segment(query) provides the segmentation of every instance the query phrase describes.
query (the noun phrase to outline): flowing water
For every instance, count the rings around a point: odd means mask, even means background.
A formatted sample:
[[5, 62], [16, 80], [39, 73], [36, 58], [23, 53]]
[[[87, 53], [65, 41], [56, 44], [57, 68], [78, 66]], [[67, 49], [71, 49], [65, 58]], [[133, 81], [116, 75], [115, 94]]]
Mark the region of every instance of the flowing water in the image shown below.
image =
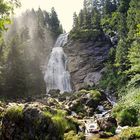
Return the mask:
[[67, 57], [63, 50], [63, 46], [67, 43], [67, 40], [68, 34], [61, 34], [58, 38], [50, 55], [50, 58], [47, 66], [47, 70], [45, 72], [45, 77], [44, 77], [46, 84], [46, 89], [47, 93], [52, 89], [58, 89], [62, 92], [60, 93], [66, 92], [70, 92], [72, 91], [70, 81], [70, 75], [67, 69]]

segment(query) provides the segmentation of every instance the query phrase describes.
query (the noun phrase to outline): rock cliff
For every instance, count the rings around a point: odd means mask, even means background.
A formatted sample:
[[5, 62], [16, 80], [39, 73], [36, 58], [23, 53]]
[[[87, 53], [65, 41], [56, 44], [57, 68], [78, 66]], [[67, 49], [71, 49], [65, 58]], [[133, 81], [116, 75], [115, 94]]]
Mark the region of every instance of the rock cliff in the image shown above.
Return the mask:
[[78, 90], [85, 87], [90, 86], [98, 85], [98, 83], [102, 75], [102, 73], [105, 69], [104, 63], [108, 58], [109, 51], [112, 45], [111, 46], [111, 41], [106, 37], [105, 36], [101, 38], [98, 38], [98, 40], [84, 42], [80, 40], [78, 41], [72, 41], [70, 40], [66, 46], [65, 45], [64, 50], [68, 57], [68, 68], [69, 70], [71, 75], [71, 79], [73, 87], [74, 90]]

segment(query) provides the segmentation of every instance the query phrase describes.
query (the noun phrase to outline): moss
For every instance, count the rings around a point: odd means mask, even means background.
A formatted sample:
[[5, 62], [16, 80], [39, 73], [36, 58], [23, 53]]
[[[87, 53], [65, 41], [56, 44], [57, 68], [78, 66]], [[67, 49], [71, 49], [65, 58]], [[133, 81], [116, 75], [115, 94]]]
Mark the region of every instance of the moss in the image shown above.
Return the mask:
[[81, 90], [78, 92], [79, 96], [85, 94], [90, 94], [91, 98], [93, 98], [93, 100], [95, 100], [99, 101], [100, 100], [102, 95], [101, 94], [98, 90], [88, 90], [82, 89], [84, 90]]
[[79, 122], [76, 118], [71, 117], [67, 117], [67, 125], [68, 123], [67, 127], [68, 126], [65, 132], [68, 132], [72, 130], [75, 132], [76, 132], [77, 125], [79, 128], [80, 123]]
[[66, 116], [66, 113], [68, 113], [64, 110], [62, 110], [58, 109], [57, 112], [58, 117], [59, 116], [64, 116], [62, 117]]
[[95, 90], [90, 90], [89, 92], [91, 96], [94, 100], [100, 100], [101, 98], [101, 93], [99, 91]]
[[82, 133], [77, 134], [73, 131], [71, 131], [69, 132], [64, 134], [64, 140], [85, 140], [84, 134]]
[[52, 114], [48, 111], [43, 111], [44, 116], [47, 117], [52, 117]]
[[58, 114], [52, 117], [52, 119], [54, 124], [57, 128], [59, 132], [58, 132], [60, 136], [59, 140], [60, 139], [62, 139], [64, 135], [64, 133], [68, 126], [66, 119], [64, 117], [60, 116]]
[[5, 117], [8, 117], [10, 120], [17, 121], [23, 118], [23, 107], [21, 106], [14, 106], [10, 107], [6, 110]]
[[124, 129], [119, 136], [120, 138], [120, 140], [136, 140], [140, 139], [140, 127], [129, 127], [128, 129]]

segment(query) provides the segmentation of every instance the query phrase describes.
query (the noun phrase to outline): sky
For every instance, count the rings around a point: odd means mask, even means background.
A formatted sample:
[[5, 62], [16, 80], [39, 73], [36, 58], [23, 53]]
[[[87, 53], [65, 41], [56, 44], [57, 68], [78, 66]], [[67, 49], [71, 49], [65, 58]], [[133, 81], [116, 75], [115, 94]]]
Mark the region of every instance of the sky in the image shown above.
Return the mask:
[[64, 29], [68, 32], [72, 28], [73, 20], [73, 14], [74, 12], [79, 13], [80, 9], [81, 10], [83, 6], [83, 0], [20, 0], [22, 5], [22, 7], [16, 10], [16, 11], [14, 12], [19, 14], [23, 12], [27, 9], [33, 9], [31, 8], [38, 9], [40, 6], [40, 8], [49, 12], [50, 12], [51, 8], [54, 7], [58, 15], [58, 17], [60, 21], [63, 26]]

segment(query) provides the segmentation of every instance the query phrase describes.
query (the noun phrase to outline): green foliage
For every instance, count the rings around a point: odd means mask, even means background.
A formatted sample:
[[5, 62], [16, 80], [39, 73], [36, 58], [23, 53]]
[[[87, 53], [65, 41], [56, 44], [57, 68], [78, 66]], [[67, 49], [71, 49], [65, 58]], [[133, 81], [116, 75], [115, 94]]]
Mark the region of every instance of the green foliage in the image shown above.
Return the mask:
[[129, 8], [129, 4], [131, 0], [120, 0], [118, 10], [120, 13], [126, 13]]
[[118, 113], [116, 117], [118, 122], [121, 126], [123, 126], [127, 125], [132, 126], [136, 125], [137, 121], [138, 121], [137, 110], [134, 108], [126, 108], [124, 109], [123, 109], [119, 112]]
[[6, 30], [8, 29], [4, 26], [7, 24], [10, 24], [11, 22], [9, 15], [12, 13], [13, 13], [13, 11], [15, 7], [19, 7], [20, 5], [19, 1], [15, 0], [11, 1], [1, 0], [0, 3], [0, 37], [2, 33], [5, 29]]
[[[125, 51], [124, 46], [125, 45], [121, 45], [122, 48], [123, 46], [123, 50], [121, 51], [120, 47], [118, 50], [119, 50], [118, 56], [122, 53], [123, 59], [119, 59], [122, 60], [126, 60], [119, 63], [121, 64], [121, 71], [126, 73], [127, 77], [129, 77], [130, 80], [126, 83], [128, 83], [125, 90], [126, 90], [125, 95], [124, 92], [121, 92], [121, 96], [122, 98], [116, 107], [115, 106], [116, 110], [115, 111], [119, 120], [122, 125], [139, 125], [139, 119], [140, 113], [139, 115], [140, 109], [139, 111], [140, 105], [139, 107], [140, 95], [139, 87], [140, 85], [140, 79], [139, 70], [140, 66], [139, 59], [139, 48], [140, 44], [139, 39], [140, 39], [139, 32], [139, 28], [138, 24], [140, 21], [136, 19], [140, 16], [139, 8], [140, 6], [138, 1], [132, 0], [130, 3], [130, 7], [128, 11], [127, 22], [128, 28], [129, 26], [128, 36], [126, 42], [130, 43], [129, 44]], [[125, 64], [125, 68], [123, 65], [122, 64]], [[123, 55], [124, 52], [128, 52], [124, 54]], [[123, 63], [122, 62], [126, 62], [124, 63]], [[127, 61], [127, 66], [126, 64]]]
[[65, 133], [64, 138], [64, 140], [84, 140], [85, 138], [83, 134], [84, 133], [79, 133], [77, 134], [73, 131], [69, 131], [71, 132]]
[[127, 44], [125, 39], [120, 39], [116, 50], [116, 53], [115, 66], [118, 67], [120, 72], [125, 70], [126, 69], [127, 57], [128, 49]]
[[25, 95], [26, 89], [26, 83], [25, 74], [24, 63], [21, 57], [20, 56], [20, 52], [18, 48], [19, 43], [18, 40], [18, 36], [16, 39], [15, 37], [11, 43], [11, 50], [9, 52], [8, 56], [8, 60], [7, 65], [9, 66], [5, 68], [5, 82], [6, 86], [9, 86], [4, 89], [7, 91], [5, 91], [9, 97], [14, 96], [18, 96], [16, 97], [20, 96]]
[[130, 87], [132, 88], [129, 88], [125, 95], [126, 96], [123, 96], [121, 100], [120, 100], [116, 106], [114, 106], [113, 111], [114, 116], [116, 117], [121, 125], [128, 125], [132, 126], [135, 125], [139, 125], [140, 123], [139, 116], [140, 118], [140, 103], [139, 105], [140, 97], [140, 89], [138, 88], [139, 89], [134, 88]]
[[[60, 135], [60, 140], [62, 138], [63, 139], [64, 134], [67, 130], [67, 132], [71, 130], [75, 131], [77, 129], [75, 128], [77, 124], [76, 123], [74, 120], [67, 118], [66, 117], [66, 111], [62, 110], [57, 110], [57, 113], [51, 117], [56, 127], [58, 128], [59, 132], [58, 132]], [[50, 114], [49, 113], [45, 113], [45, 115], [49, 115], [50, 117]]]
[[128, 84], [128, 86], [127, 84], [128, 89], [132, 87], [134, 87], [138, 88], [140, 84], [140, 74], [135, 74], [131, 79]]
[[94, 29], [95, 30], [89, 29], [91, 30], [86, 29], [85, 30], [81, 30], [71, 31], [70, 34], [70, 38], [74, 40], [80, 40], [84, 42], [85, 41], [89, 41], [93, 40], [94, 41], [98, 40], [98, 39], [102, 34], [100, 30]]
[[64, 135], [64, 133], [68, 126], [67, 121], [63, 116], [62, 114], [57, 114], [52, 117], [53, 122], [58, 129], [59, 130], [60, 138], [57, 139], [62, 139]]
[[115, 6], [117, 5], [110, 0], [105, 0], [104, 4], [103, 5], [103, 15], [111, 15], [111, 13], [115, 11], [117, 7]]
[[59, 20], [56, 12], [54, 8], [54, 6], [51, 10], [49, 22], [50, 30], [52, 31], [53, 35], [55, 38], [60, 34], [63, 32], [62, 26], [60, 25], [60, 21]]
[[53, 115], [48, 111], [43, 111], [44, 116], [46, 117], [50, 117], [50, 119]]
[[84, 40], [82, 39], [89, 40], [96, 37], [95, 36], [96, 33], [98, 37], [98, 33], [95, 30], [99, 31], [100, 29], [100, 19], [101, 17], [99, 9], [96, 7], [97, 5], [96, 3], [92, 2], [89, 0], [85, 0], [84, 3], [84, 7], [80, 12], [78, 16], [76, 13], [74, 13], [73, 18], [73, 28], [70, 34], [70, 38], [75, 40], [79, 39]]
[[140, 139], [140, 127], [130, 127], [128, 128], [123, 130], [119, 136], [120, 140], [130, 140], [135, 139], [136, 140]]
[[102, 95], [101, 94], [98, 90], [86, 90], [82, 89], [84, 90], [80, 90], [78, 94], [79, 94], [80, 97], [82, 93], [83, 94], [89, 94], [92, 99], [98, 101], [100, 100]]
[[139, 52], [140, 40], [139, 32], [140, 32], [139, 28], [140, 18], [140, 2], [136, 0], [119, 0], [118, 2], [116, 11], [113, 12], [107, 15], [107, 13], [101, 20], [101, 24], [103, 29], [108, 35], [112, 37], [112, 36], [117, 35], [118, 37], [118, 44], [116, 44], [116, 48], [110, 51], [111, 55], [106, 65], [107, 69], [107, 70], [103, 75], [102, 79], [100, 83], [101, 88], [108, 89], [110, 90], [108, 91], [115, 91], [120, 100], [118, 103], [118, 105], [114, 107], [114, 111], [113, 111], [116, 117], [121, 125], [138, 125], [139, 123], [139, 109], [140, 107], [138, 102], [140, 101], [139, 95], [140, 78], [139, 74], [140, 64]]

